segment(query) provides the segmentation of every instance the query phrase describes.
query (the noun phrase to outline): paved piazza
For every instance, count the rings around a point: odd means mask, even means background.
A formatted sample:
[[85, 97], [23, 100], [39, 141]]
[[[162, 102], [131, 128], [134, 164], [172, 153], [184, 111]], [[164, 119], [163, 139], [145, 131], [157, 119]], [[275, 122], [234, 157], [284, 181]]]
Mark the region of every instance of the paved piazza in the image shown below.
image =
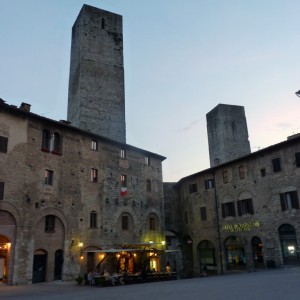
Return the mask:
[[67, 299], [84, 299], [93, 300], [91, 299], [125, 300], [129, 299], [133, 300], [162, 299], [166, 300], [183, 299], [204, 299], [208, 300], [212, 299], [216, 300], [220, 299], [259, 300], [269, 299], [267, 300], [296, 300], [300, 299], [300, 268], [292, 268], [268, 270], [250, 273], [230, 274], [230, 275], [190, 279], [122, 286], [110, 287], [104, 287], [76, 286], [75, 283], [65, 282], [46, 283], [23, 286], [0, 286], [0, 300], [11, 299], [41, 299], [58, 299], [62, 300]]

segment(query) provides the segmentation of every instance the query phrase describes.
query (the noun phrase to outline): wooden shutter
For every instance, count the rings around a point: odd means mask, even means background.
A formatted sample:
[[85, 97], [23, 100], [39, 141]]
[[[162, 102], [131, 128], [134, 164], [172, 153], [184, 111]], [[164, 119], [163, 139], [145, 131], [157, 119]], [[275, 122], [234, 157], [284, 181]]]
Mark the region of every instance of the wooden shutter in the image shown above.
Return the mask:
[[3, 200], [4, 198], [4, 182], [0, 182], [0, 200]]
[[254, 214], [253, 201], [251, 198], [249, 200], [248, 198], [249, 210], [250, 214], [254, 215], [252, 214]]
[[284, 211], [288, 208], [286, 208], [285, 197], [284, 193], [280, 193], [280, 199], [282, 211]]
[[5, 153], [7, 153], [7, 149], [8, 139], [7, 137], [0, 136], [0, 152]]
[[292, 207], [296, 209], [299, 209], [299, 203], [297, 191], [292, 191], [294, 192], [291, 192], [292, 203]]
[[225, 205], [223, 202], [221, 205], [222, 214], [222, 218], [225, 218]]
[[242, 216], [241, 201], [240, 199], [239, 201], [237, 201], [238, 216]]

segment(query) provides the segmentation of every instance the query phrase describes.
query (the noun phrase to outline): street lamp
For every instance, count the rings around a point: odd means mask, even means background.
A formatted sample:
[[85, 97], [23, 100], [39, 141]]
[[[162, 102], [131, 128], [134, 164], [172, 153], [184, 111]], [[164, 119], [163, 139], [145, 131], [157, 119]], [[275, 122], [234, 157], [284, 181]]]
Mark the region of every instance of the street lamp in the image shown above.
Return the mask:
[[300, 97], [300, 90], [295, 93], [298, 97]]

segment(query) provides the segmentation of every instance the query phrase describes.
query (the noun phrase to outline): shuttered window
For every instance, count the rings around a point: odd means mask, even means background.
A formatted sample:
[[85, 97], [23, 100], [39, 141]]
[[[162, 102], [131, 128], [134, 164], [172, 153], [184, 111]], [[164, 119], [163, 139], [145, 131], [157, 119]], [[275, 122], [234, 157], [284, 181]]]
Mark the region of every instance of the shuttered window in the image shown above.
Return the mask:
[[221, 205], [222, 211], [222, 217], [224, 218], [232, 216], [235, 216], [235, 209], [234, 202], [228, 202], [226, 203], [222, 203], [222, 207]]
[[247, 214], [254, 214], [253, 205], [252, 199], [245, 199], [237, 201], [237, 203], [238, 215], [241, 216]]
[[291, 191], [293, 192], [280, 193], [280, 199], [282, 211], [293, 209], [299, 209], [299, 204], [298, 195], [297, 191]]

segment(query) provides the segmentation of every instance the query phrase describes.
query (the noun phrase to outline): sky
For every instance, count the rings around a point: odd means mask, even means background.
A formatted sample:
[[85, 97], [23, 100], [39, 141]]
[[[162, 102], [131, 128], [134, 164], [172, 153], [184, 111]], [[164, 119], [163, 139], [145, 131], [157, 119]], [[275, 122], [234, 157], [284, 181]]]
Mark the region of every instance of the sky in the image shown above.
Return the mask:
[[206, 114], [220, 103], [244, 106], [247, 120], [250, 144], [252, 152], [285, 140], [288, 136], [300, 132], [300, 99], [295, 94], [300, 88], [300, 0], [294, 0], [104, 0], [0, 0], [0, 96], [6, 103], [19, 106], [23, 102], [30, 103], [32, 112], [54, 120], [67, 120], [68, 84], [70, 60], [71, 28], [83, 4], [94, 6], [123, 16], [123, 28], [126, 114], [126, 139], [128, 144], [168, 157], [163, 163], [163, 180], [175, 182], [182, 178], [210, 167], [206, 123]]

